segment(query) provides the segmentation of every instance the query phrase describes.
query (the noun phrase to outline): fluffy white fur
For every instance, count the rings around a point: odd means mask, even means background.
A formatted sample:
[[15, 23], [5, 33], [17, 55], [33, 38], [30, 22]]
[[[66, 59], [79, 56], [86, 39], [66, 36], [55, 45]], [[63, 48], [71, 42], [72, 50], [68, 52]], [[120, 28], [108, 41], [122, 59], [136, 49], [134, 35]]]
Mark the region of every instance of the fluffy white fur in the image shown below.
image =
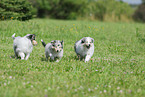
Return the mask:
[[25, 35], [27, 36], [22, 37], [18, 36], [19, 37], [15, 37], [15, 32], [12, 36], [13, 40], [14, 39], [13, 43], [13, 47], [16, 58], [19, 57], [21, 57], [22, 61], [23, 59], [27, 60], [29, 58], [31, 51], [32, 53], [33, 45], [30, 39], [27, 38], [28, 35], [31, 35], [29, 34]]
[[89, 61], [92, 56], [94, 52], [94, 39], [90, 37], [85, 37], [83, 38], [75, 43], [75, 44], [74, 48], [77, 55], [81, 60], [84, 59], [85, 59], [85, 62]]
[[[52, 43], [48, 43], [47, 45], [43, 45], [45, 48], [45, 53], [46, 59], [47, 61], [49, 56], [51, 60], [54, 61], [59, 62], [63, 56], [63, 47], [62, 49], [58, 48], [54, 48], [52, 45]], [[45, 44], [43, 40], [41, 38], [42, 45], [44, 43]], [[57, 52], [56, 49], [60, 51]]]

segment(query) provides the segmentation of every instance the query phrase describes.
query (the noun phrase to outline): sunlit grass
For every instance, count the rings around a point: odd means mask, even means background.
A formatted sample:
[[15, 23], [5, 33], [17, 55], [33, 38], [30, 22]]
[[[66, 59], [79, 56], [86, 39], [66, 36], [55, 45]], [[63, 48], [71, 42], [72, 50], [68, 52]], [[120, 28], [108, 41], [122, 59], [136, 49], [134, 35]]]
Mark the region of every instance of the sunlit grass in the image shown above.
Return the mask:
[[[70, 21], [56, 20], [38, 19], [23, 22], [11, 20], [12, 21], [0, 21], [0, 97], [42, 97], [46, 96], [50, 97], [68, 97], [72, 96], [76, 97], [89, 96], [93, 97], [112, 96], [119, 97], [126, 96], [130, 96], [143, 97], [145, 94], [145, 61], [144, 56], [145, 48], [144, 41], [140, 41], [136, 34], [136, 30], [138, 30], [137, 33], [141, 32], [143, 33], [138, 35], [144, 35], [145, 31], [145, 24], [131, 23], [133, 24], [125, 23], [112, 23], [80, 21]], [[13, 33], [16, 33], [16, 36], [23, 36], [29, 33], [36, 34], [36, 40], [38, 43], [38, 45], [34, 47], [32, 53], [27, 61], [23, 60], [15, 59], [13, 49], [13, 41], [11, 37]], [[74, 43], [81, 38], [88, 36], [94, 38], [95, 50], [94, 54], [90, 61], [87, 63], [77, 60], [76, 55], [74, 51]], [[58, 63], [47, 61], [45, 59], [44, 48], [41, 43], [41, 38], [47, 43], [53, 40], [64, 40], [64, 55], [60, 62]]]

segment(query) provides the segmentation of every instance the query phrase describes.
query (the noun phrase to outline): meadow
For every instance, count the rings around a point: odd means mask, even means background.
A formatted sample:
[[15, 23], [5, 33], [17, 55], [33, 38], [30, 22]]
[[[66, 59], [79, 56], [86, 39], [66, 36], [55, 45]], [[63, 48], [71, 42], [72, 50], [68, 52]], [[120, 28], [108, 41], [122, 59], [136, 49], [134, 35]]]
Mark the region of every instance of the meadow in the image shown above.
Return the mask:
[[[77, 21], [61, 20], [39, 19], [34, 19], [29, 21], [23, 22], [14, 20], [4, 21], [0, 21], [0, 97], [85, 97], [106, 97], [143, 97], [145, 94], [145, 24], [137, 23], [124, 23], [120, 22], [116, 23], [110, 22], [86, 21]], [[36, 34], [36, 40], [38, 43], [38, 45], [34, 47], [32, 52], [28, 60], [22, 60], [14, 58], [13, 44], [12, 34], [16, 32], [16, 36], [23, 36], [27, 34]], [[74, 51], [74, 43], [78, 40], [87, 36], [94, 38], [95, 51], [93, 56], [90, 61], [86, 63], [78, 60]], [[57, 63], [55, 62], [46, 61], [45, 58], [44, 48], [41, 43], [41, 38], [47, 43], [53, 40], [64, 40], [64, 55], [60, 62]]]

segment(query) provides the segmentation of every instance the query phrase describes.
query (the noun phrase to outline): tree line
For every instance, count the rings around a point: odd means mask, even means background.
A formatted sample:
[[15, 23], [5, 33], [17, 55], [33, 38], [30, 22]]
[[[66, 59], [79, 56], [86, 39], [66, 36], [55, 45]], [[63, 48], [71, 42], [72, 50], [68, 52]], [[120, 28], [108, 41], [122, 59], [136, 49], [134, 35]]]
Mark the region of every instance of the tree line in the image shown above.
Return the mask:
[[145, 23], [145, 0], [143, 0], [143, 4], [139, 6], [137, 10], [132, 9], [131, 6], [121, 0], [0, 0], [0, 20], [12, 19], [16, 19], [24, 21], [27, 20], [31, 19], [35, 17], [39, 18], [43, 18], [47, 17], [55, 19], [69, 19], [73, 20], [78, 19], [100, 20], [101, 21], [129, 21], [133, 19], [137, 21], [144, 21]]

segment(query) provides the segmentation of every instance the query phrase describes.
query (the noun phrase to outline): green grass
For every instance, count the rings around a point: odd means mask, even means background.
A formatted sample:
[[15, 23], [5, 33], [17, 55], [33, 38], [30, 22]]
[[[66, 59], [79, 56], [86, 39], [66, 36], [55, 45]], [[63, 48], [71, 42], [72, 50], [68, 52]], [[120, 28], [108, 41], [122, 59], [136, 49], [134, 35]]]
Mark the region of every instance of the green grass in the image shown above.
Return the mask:
[[[45, 97], [81, 97], [83, 96], [92, 97], [112, 96], [117, 97], [129, 97], [143, 97], [145, 94], [145, 41], [143, 41], [145, 36], [145, 24], [133, 23], [117, 23], [82, 21], [71, 21], [55, 20], [39, 19], [35, 19], [30, 21], [22, 22], [13, 20], [9, 21], [0, 21], [0, 97]], [[11, 37], [13, 33], [16, 33], [16, 36], [23, 36], [29, 33], [33, 34], [34, 33], [37, 35], [36, 38], [38, 45], [34, 47], [32, 52], [28, 60], [22, 60], [14, 58], [13, 41]], [[87, 63], [77, 60], [76, 55], [74, 51], [74, 42], [82, 38], [88, 36], [94, 38], [95, 50], [94, 54], [90, 61]], [[44, 48], [41, 43], [41, 38], [47, 43], [53, 40], [64, 40], [64, 55], [62, 59], [59, 63], [47, 61], [45, 61]]]

